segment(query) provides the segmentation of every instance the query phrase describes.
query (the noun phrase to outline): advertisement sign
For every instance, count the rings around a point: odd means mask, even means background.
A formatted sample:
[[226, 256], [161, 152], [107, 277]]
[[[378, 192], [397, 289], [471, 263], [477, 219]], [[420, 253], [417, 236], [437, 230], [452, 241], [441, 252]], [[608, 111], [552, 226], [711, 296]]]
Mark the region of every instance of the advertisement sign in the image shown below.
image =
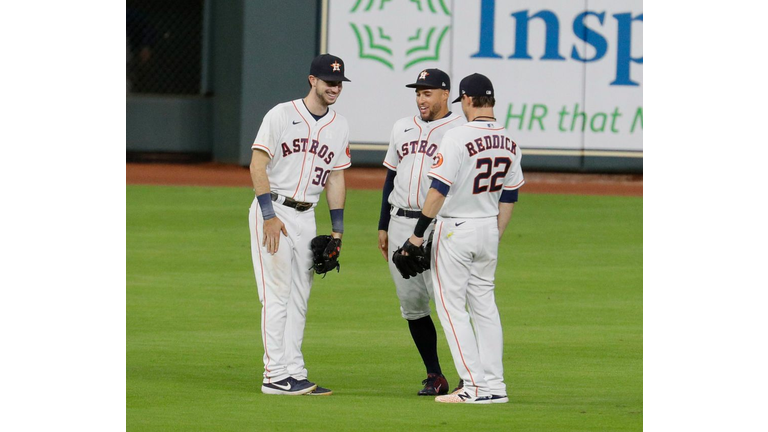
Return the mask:
[[[349, 119], [352, 143], [367, 144], [369, 149], [387, 144], [392, 123], [399, 118], [416, 113], [413, 90], [403, 86], [413, 81], [422, 69], [437, 67], [448, 72], [452, 80], [452, 98], [458, 96], [458, 85], [462, 77], [477, 72], [488, 76], [494, 84], [496, 92], [495, 114], [524, 149], [564, 155], [613, 154], [642, 156], [642, 38], [643, 16], [641, 0], [591, 0], [577, 1], [542, 0], [328, 0], [326, 51], [344, 58], [351, 81], [336, 108]], [[451, 109], [460, 112], [460, 104], [454, 104]]]

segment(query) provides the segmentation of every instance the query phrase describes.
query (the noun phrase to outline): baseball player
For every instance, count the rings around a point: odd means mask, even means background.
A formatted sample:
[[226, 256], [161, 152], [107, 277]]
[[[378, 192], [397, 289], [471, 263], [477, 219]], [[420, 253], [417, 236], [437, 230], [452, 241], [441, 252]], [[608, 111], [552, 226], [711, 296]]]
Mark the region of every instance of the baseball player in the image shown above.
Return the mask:
[[306, 97], [279, 104], [266, 114], [254, 141], [250, 170], [256, 196], [249, 211], [252, 259], [261, 305], [261, 333], [264, 349], [263, 393], [282, 395], [330, 395], [332, 391], [309, 381], [301, 349], [306, 319], [307, 305], [313, 279], [313, 258], [309, 243], [316, 235], [314, 209], [324, 188], [332, 219], [332, 237], [340, 240], [343, 232], [343, 212], [346, 192], [343, 170], [351, 165], [348, 141], [349, 130], [346, 119], [328, 107], [336, 102], [342, 90], [342, 82], [346, 81], [344, 63], [339, 57], [323, 53], [312, 61], [308, 78], [310, 89]]
[[[446, 73], [438, 69], [427, 69], [420, 72], [415, 82], [405, 87], [415, 89], [416, 99], [419, 115], [405, 117], [394, 123], [388, 150], [383, 165], [389, 169], [383, 190], [378, 240], [378, 246], [384, 258], [388, 259], [390, 272], [395, 283], [402, 317], [407, 320], [411, 335], [426, 367], [427, 376], [418, 395], [440, 395], [449, 392], [449, 385], [442, 373], [437, 353], [437, 334], [431, 317], [430, 298], [434, 298], [429, 272], [405, 280], [388, 257], [388, 252], [403, 244], [413, 231], [428, 190], [430, 179], [426, 176], [430, 166], [437, 160], [440, 143], [445, 133], [461, 124], [462, 117], [449, 111], [450, 79]], [[431, 226], [426, 231], [427, 236], [431, 230]]]
[[503, 376], [502, 351], [503, 346], [502, 329], [494, 295], [494, 281], [499, 241], [510, 219], [519, 189], [524, 183], [521, 167], [521, 151], [494, 116], [494, 91], [491, 81], [483, 75], [473, 74], [460, 81], [460, 96], [455, 102], [461, 101], [463, 112], [469, 122], [446, 133], [441, 144], [439, 156], [427, 175], [433, 179], [413, 234], [402, 248], [407, 252], [422, 245], [425, 234], [434, 217], [438, 216], [431, 247], [430, 271], [434, 287], [436, 307], [449, 344], [455, 366], [464, 385], [450, 394], [436, 397], [437, 402], [485, 404], [509, 402]]

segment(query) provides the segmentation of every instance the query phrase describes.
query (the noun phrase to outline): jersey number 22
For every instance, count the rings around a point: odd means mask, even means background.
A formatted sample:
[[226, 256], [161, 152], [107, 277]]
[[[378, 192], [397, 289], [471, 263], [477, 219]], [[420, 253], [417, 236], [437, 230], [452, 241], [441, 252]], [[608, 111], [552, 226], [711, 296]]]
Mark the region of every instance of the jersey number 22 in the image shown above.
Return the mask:
[[[476, 168], [481, 171], [475, 176], [473, 193], [477, 194], [485, 192], [495, 192], [501, 190], [503, 186], [503, 180], [511, 165], [511, 160], [507, 157], [498, 157], [494, 159], [490, 158], [482, 158], [477, 160]], [[490, 181], [483, 184], [483, 181], [490, 178]]]

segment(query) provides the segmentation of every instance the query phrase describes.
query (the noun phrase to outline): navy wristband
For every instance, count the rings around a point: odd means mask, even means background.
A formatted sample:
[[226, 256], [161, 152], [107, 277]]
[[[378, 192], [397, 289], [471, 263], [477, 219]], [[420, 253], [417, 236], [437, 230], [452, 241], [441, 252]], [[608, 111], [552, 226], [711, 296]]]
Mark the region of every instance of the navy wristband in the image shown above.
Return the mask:
[[433, 179], [433, 180], [430, 187], [435, 189], [444, 196], [448, 196], [447, 195], [450, 189], [450, 186], [437, 179]]
[[332, 231], [338, 233], [343, 233], [344, 229], [343, 222], [343, 215], [344, 209], [331, 209], [330, 213], [332, 225]]
[[261, 208], [262, 215], [264, 220], [268, 220], [274, 218], [276, 215], [272, 204], [272, 200], [271, 193], [266, 193], [258, 196], [257, 195], [257, 199]]
[[501, 195], [500, 200], [500, 202], [507, 203], [514, 203], [518, 201], [518, 189], [514, 189], [516, 190], [504, 190]]

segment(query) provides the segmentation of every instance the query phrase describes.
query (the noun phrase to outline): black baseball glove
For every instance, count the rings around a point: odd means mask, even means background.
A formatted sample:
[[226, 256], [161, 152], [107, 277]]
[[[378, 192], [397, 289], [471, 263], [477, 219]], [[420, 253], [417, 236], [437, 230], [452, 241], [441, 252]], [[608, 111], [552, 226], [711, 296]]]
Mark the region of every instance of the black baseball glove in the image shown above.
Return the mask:
[[403, 246], [397, 249], [393, 254], [392, 260], [398, 270], [405, 279], [416, 276], [429, 268], [430, 264], [430, 258], [424, 247], [419, 247], [414, 245], [407, 239]]
[[313, 256], [313, 265], [311, 268], [318, 274], [325, 274], [333, 269], [340, 270], [340, 265], [338, 261], [341, 247], [341, 240], [328, 235], [320, 235], [311, 240], [310, 246]]

